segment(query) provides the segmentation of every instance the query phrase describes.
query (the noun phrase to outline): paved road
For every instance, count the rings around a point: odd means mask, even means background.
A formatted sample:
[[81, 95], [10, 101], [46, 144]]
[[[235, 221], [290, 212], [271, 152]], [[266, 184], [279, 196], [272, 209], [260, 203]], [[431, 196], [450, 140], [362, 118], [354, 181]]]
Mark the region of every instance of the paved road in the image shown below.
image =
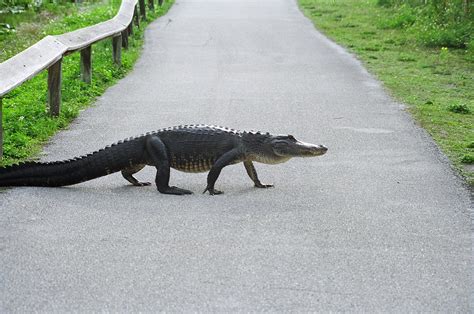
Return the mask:
[[[15, 188], [0, 193], [0, 312], [19, 311], [238, 311], [469, 311], [469, 295], [472, 291], [472, 236], [469, 194], [430, 138], [363, 68], [356, 59], [318, 33], [302, 15], [293, 0], [178, 0], [168, 15], [148, 27], [143, 55], [132, 74], [110, 89], [67, 130], [57, 135], [45, 149], [45, 160], [63, 159], [91, 151], [122, 138], [171, 125], [191, 123], [214, 123], [236, 128], [291, 133], [302, 140], [327, 145], [331, 150], [322, 158], [294, 160], [282, 165], [257, 167], [261, 178], [277, 187], [269, 190], [254, 190], [241, 164], [224, 169], [217, 186], [227, 193], [215, 197], [199, 194], [205, 187], [205, 176], [172, 172], [172, 183], [197, 192], [191, 197], [160, 196], [153, 187], [134, 188], [117, 175], [66, 188]], [[138, 175], [146, 181], [154, 178], [151, 167]]]

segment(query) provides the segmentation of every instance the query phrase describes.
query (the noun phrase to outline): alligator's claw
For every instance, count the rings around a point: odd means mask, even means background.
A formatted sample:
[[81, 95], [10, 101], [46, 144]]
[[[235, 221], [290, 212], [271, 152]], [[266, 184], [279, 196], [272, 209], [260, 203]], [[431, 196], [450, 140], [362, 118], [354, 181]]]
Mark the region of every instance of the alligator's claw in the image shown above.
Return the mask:
[[135, 182], [137, 183], [133, 183], [133, 186], [141, 187], [144, 186], [149, 186], [152, 184], [149, 182]]
[[225, 193], [223, 191], [215, 190], [217, 189], [207, 187], [203, 192], [204, 195], [207, 192], [209, 192], [210, 195], [217, 195]]
[[272, 184], [265, 184], [259, 183], [254, 185], [256, 186], [254, 187], [259, 188], [270, 188], [275, 186]]
[[166, 188], [168, 189], [161, 190], [158, 192], [165, 194], [180, 195], [184, 195], [193, 194], [193, 192], [189, 190], [179, 188], [175, 186], [171, 186], [171, 187]]

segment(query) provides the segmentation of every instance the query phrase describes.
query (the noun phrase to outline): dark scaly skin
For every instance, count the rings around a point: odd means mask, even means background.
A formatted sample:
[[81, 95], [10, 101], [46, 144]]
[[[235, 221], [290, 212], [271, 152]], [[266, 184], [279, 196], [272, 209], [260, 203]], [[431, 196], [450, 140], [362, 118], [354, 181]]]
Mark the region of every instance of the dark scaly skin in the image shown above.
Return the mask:
[[68, 160], [47, 163], [31, 162], [0, 168], [0, 186], [40, 186], [51, 187], [71, 185], [90, 180], [116, 172], [121, 171], [124, 178], [133, 185], [138, 186], [150, 185], [150, 182], [140, 182], [132, 176], [147, 165], [156, 167], [157, 171], [155, 182], [159, 192], [166, 194], [192, 194], [191, 191], [169, 185], [170, 167], [185, 172], [204, 172], [209, 171], [206, 190], [212, 195], [222, 193], [213, 187], [223, 167], [242, 162], [255, 187], [266, 188], [273, 185], [260, 183], [253, 161], [269, 164], [283, 163], [293, 157], [309, 157], [322, 155], [327, 151], [327, 147], [300, 142], [290, 135], [272, 135], [268, 133], [238, 131], [231, 129], [208, 125], [187, 125], [163, 129], [121, 141], [88, 155]]

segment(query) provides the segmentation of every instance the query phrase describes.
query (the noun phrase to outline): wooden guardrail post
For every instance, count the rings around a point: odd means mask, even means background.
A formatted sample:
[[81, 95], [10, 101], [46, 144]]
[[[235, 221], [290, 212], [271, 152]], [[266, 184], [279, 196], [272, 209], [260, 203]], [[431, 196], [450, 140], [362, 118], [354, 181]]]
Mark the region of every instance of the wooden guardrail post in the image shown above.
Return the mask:
[[140, 14], [142, 18], [142, 20], [146, 20], [146, 15], [145, 0], [139, 0], [139, 4]]
[[48, 100], [50, 115], [55, 117], [59, 116], [61, 100], [62, 71], [62, 58], [48, 68]]
[[122, 35], [120, 32], [119, 34], [115, 36], [112, 38], [113, 52], [113, 59], [115, 64], [119, 66], [121, 65], [121, 55], [122, 39]]
[[3, 157], [3, 132], [2, 115], [2, 99], [0, 96], [0, 161]]
[[125, 29], [125, 30], [121, 32], [122, 43], [122, 47], [127, 50], [128, 48], [128, 29]]
[[135, 6], [134, 13], [135, 24], [138, 28], [140, 25], [140, 18], [138, 13], [138, 9], [137, 6]]
[[154, 1], [156, 0], [148, 0], [149, 10], [151, 10], [153, 12], [155, 9]]
[[91, 53], [92, 49], [90, 48], [93, 46], [88, 46], [80, 51], [80, 59], [81, 59], [80, 63], [81, 77], [82, 81], [88, 84], [90, 84], [92, 79], [92, 62]]

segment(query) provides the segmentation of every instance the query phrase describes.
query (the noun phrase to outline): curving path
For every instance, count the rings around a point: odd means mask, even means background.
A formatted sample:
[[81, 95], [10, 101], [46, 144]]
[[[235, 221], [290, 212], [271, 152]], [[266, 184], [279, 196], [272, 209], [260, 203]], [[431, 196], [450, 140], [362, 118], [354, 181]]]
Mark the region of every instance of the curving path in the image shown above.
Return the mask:
[[[90, 152], [125, 137], [171, 125], [191, 123], [213, 123], [231, 127], [292, 134], [305, 141], [325, 144], [331, 149], [323, 158], [293, 160], [283, 165], [258, 167], [261, 180], [276, 183], [273, 190], [254, 190], [241, 164], [224, 169], [217, 185], [227, 193], [215, 197], [199, 194], [205, 187], [205, 174], [194, 175], [172, 172], [172, 183], [197, 192], [191, 197], [160, 196], [153, 187], [133, 188], [118, 174], [66, 188], [16, 188], [0, 192], [0, 312], [62, 311], [215, 311], [331, 311], [468, 312], [472, 281], [472, 248], [471, 205], [469, 193], [430, 138], [352, 56], [317, 32], [292, 0], [178, 0], [168, 15], [148, 27], [144, 52], [134, 71], [100, 98], [95, 106], [85, 111], [69, 129], [57, 135], [45, 149], [44, 160], [64, 159]], [[150, 167], [138, 175], [142, 180], [152, 180], [154, 173]]]

